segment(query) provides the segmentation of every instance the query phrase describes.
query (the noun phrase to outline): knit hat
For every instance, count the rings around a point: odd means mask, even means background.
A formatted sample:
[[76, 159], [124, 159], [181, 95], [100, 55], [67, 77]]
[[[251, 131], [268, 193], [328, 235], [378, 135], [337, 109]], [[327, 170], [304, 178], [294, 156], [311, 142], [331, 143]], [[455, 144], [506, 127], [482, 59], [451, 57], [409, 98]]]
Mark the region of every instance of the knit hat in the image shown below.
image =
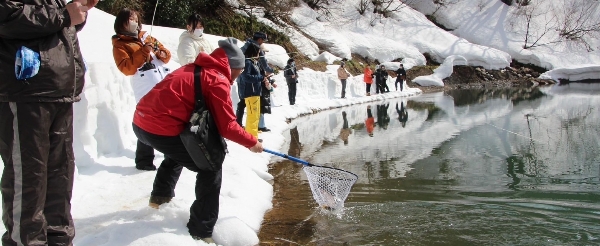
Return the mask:
[[218, 46], [224, 50], [228, 58], [230, 67], [238, 69], [246, 67], [245, 66], [245, 57], [243, 53], [237, 44], [237, 39], [236, 39], [232, 37], [228, 37], [227, 39], [221, 40], [218, 41]]

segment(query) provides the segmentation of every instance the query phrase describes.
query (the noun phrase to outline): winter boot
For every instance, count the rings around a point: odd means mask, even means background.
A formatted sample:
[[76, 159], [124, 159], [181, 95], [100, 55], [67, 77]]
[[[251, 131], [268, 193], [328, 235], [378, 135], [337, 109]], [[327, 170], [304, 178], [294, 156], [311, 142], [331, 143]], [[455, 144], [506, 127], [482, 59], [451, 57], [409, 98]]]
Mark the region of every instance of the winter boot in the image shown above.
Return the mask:
[[370, 96], [370, 93], [368, 92], [365, 94], [368, 96]]
[[153, 208], [158, 209], [161, 204], [168, 203], [171, 201], [172, 197], [153, 196], [152, 197], [151, 195], [149, 202], [149, 206]]
[[193, 236], [191, 237], [195, 240], [201, 240], [208, 244], [210, 244], [215, 243], [213, 239], [211, 237], [201, 238], [197, 236]]

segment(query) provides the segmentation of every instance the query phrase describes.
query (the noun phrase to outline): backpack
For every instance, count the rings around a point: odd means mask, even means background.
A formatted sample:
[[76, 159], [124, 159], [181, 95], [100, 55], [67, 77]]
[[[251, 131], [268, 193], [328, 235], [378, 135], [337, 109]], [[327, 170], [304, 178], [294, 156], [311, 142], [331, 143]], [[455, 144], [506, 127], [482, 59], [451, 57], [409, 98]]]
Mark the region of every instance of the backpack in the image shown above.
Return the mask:
[[181, 139], [187, 151], [198, 168], [203, 171], [211, 171], [215, 172], [221, 170], [227, 152], [227, 144], [219, 132], [213, 117], [211, 113], [206, 106], [202, 93], [200, 78], [201, 66], [195, 66], [194, 73], [195, 101], [195, 107], [192, 112], [190, 119], [180, 136]]

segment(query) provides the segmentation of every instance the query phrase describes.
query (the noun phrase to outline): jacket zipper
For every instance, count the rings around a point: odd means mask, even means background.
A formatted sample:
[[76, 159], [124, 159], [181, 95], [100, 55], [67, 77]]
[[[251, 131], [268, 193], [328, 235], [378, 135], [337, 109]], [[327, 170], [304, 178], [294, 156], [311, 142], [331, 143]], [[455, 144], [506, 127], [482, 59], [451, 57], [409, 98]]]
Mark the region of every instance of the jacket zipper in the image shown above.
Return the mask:
[[[73, 68], [73, 76], [74, 74], [73, 81], [73, 92], [71, 96], [72, 102], [75, 102], [75, 97], [77, 85], [77, 74], [75, 52], [75, 48], [73, 43], [69, 35], [69, 27], [68, 26], [66, 32], [63, 28], [62, 32], [65, 37], [69, 43], [68, 44], [73, 58], [72, 62]], [[53, 0], [54, 4], [59, 8], [66, 7], [63, 0]], [[60, 2], [64, 3], [62, 4], [58, 3]]]

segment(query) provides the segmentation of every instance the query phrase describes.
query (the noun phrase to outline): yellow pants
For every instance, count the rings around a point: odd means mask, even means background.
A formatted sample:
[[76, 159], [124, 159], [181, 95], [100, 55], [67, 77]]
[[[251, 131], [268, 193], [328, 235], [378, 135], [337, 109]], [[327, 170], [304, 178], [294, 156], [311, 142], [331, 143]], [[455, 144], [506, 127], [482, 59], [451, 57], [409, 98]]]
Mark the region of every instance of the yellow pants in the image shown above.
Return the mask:
[[245, 130], [256, 138], [258, 138], [258, 129], [260, 114], [260, 96], [255, 96], [246, 98], [245, 99], [247, 114], [246, 121]]

